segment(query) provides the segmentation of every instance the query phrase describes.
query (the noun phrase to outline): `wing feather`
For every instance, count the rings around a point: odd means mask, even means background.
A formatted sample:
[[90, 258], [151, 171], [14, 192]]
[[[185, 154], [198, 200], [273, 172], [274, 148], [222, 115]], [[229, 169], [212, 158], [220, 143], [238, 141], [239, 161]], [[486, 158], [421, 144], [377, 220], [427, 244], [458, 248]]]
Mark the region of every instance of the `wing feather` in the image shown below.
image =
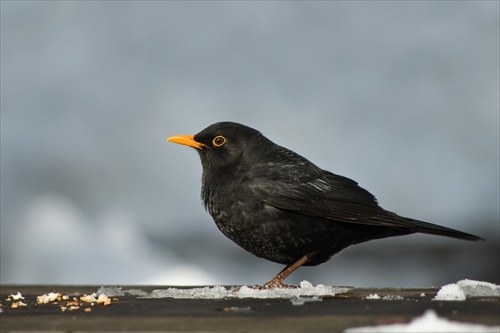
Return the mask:
[[283, 148], [281, 152], [276, 154], [273, 162], [260, 164], [249, 176], [251, 189], [257, 193], [259, 198], [264, 198], [265, 203], [278, 209], [291, 211], [310, 216], [319, 217], [342, 223], [349, 223], [373, 226], [407, 229], [411, 232], [419, 232], [477, 241], [482, 238], [464, 232], [421, 221], [403, 217], [382, 208], [372, 194], [359, 186], [357, 182], [350, 179], [319, 168], [304, 158]]

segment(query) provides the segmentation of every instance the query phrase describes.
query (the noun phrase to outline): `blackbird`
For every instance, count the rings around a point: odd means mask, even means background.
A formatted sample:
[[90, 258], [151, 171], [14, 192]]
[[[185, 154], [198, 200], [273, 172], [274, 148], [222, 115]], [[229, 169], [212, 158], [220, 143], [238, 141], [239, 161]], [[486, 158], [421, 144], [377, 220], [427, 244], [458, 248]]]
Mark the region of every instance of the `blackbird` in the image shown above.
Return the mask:
[[260, 287], [266, 289], [287, 287], [281, 282], [301, 265], [314, 266], [326, 262], [335, 254], [351, 245], [375, 239], [419, 233], [423, 233], [474, 241], [482, 240], [474, 235], [429, 223], [397, 215], [380, 207], [375, 197], [352, 180], [322, 169], [296, 153], [272, 142], [255, 129], [234, 122], [218, 122], [193, 135], [180, 135], [169, 137], [168, 141], [196, 148], [200, 156], [203, 169], [201, 194], [202, 202], [222, 233], [241, 247], [259, 257], [287, 266], [271, 280]]

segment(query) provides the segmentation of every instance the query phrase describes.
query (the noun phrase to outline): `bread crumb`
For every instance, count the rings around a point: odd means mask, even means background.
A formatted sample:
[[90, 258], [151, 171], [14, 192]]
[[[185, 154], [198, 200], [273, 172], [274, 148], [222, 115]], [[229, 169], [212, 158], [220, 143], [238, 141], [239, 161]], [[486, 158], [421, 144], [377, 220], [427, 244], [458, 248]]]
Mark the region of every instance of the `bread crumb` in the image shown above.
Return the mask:
[[104, 305], [104, 306], [112, 304], [111, 303], [111, 299], [107, 296], [105, 294], [100, 294], [97, 300], [97, 303], [100, 305]]
[[37, 303], [40, 304], [45, 304], [56, 301], [60, 301], [61, 299], [61, 294], [59, 293], [50, 292], [52, 293], [45, 294], [41, 296], [37, 296]]
[[12, 294], [8, 297], [11, 298], [14, 300], [18, 300], [25, 299], [20, 292], [17, 292], [17, 294]]
[[23, 306], [27, 306], [27, 304], [21, 301], [17, 301], [19, 302], [13, 302], [11, 306], [11, 308], [17, 308]]
[[97, 301], [96, 297], [95, 299], [96, 294], [94, 293], [90, 295], [85, 295], [80, 297], [80, 299], [81, 301], [89, 303]]

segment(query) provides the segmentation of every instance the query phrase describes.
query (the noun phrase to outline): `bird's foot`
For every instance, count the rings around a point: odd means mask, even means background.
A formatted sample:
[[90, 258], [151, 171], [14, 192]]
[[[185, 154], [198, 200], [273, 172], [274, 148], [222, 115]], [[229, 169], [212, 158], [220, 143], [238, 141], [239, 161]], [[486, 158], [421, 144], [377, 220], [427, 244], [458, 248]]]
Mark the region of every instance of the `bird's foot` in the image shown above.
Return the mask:
[[260, 289], [267, 289], [265, 290], [274, 289], [294, 289], [299, 287], [295, 285], [284, 284], [281, 282], [272, 280], [266, 283], [267, 284], [262, 285]]
[[[256, 290], [262, 290], [281, 289], [291, 289], [298, 288], [298, 286], [294, 285], [284, 284], [280, 282], [276, 282], [270, 281], [270, 282], [260, 285], [249, 285], [245, 287]], [[237, 292], [243, 287], [241, 286], [236, 286], [231, 288], [231, 291], [236, 292]]]
[[278, 281], [272, 280], [262, 285], [256, 285], [250, 286], [248, 287], [254, 289], [258, 290], [262, 290], [281, 289], [291, 289], [298, 288], [298, 286], [294, 285], [284, 284], [280, 281]]

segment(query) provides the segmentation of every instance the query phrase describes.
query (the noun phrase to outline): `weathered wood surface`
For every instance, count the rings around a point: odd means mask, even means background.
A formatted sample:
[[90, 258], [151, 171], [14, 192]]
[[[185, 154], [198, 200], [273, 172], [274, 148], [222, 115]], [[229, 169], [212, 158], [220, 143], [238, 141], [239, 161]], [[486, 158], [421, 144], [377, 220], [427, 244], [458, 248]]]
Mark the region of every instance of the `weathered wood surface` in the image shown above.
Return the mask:
[[[223, 331], [341, 331], [349, 327], [406, 322], [430, 309], [434, 309], [438, 315], [452, 320], [489, 325], [500, 325], [500, 297], [487, 297], [472, 299], [465, 301], [431, 301], [438, 289], [352, 289], [348, 292], [314, 302], [307, 302], [302, 305], [293, 305], [289, 299], [227, 299], [221, 300], [143, 299], [136, 296], [117, 296], [109, 306], [84, 304], [76, 310], [61, 311], [61, 305], [67, 301], [45, 304], [37, 304], [36, 297], [49, 292], [58, 292], [64, 295], [76, 296], [96, 292], [99, 286], [0, 286], [1, 305], [3, 310], [0, 316], [0, 331], [50, 330], [55, 331], [138, 331], [159, 330]], [[16, 308], [11, 307], [13, 300], [6, 301], [9, 295], [21, 292], [27, 305]], [[404, 300], [370, 300], [365, 298], [370, 294], [377, 294], [381, 296], [394, 295], [403, 296]], [[124, 286], [122, 290], [131, 289], [140, 289], [147, 292], [168, 287], [150, 286]]]

